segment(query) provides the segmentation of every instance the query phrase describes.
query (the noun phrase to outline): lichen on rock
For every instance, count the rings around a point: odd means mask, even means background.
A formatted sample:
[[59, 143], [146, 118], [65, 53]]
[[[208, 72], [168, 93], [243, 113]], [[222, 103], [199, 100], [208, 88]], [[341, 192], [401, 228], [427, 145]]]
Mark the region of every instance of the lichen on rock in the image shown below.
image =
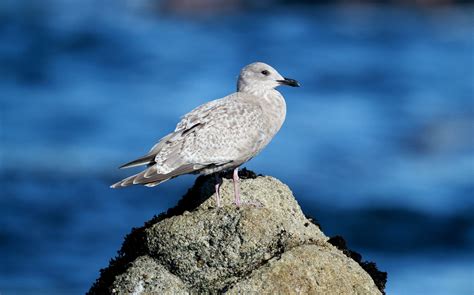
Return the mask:
[[382, 294], [371, 277], [359, 264], [329, 243], [327, 238], [316, 225], [305, 217], [289, 188], [274, 177], [256, 176], [244, 169], [244, 175], [254, 176], [240, 181], [243, 200], [262, 203], [260, 207], [248, 205], [238, 208], [232, 204], [233, 199], [232, 182], [224, 178], [221, 190], [223, 208], [217, 208], [213, 194], [213, 182], [211, 177], [200, 177], [176, 207], [146, 223], [144, 227], [136, 229], [127, 237], [117, 258], [112, 261], [108, 268], [101, 271], [101, 276], [91, 288], [88, 294], [158, 294], [183, 294], [218, 293], [241, 294], [253, 293], [266, 294], [284, 293], [311, 294]]

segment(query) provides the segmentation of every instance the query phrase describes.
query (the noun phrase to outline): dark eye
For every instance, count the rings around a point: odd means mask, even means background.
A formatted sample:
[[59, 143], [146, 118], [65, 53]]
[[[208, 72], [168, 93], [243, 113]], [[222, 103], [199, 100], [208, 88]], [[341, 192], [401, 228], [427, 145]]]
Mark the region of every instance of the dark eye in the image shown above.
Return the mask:
[[266, 70], [264, 70], [260, 73], [266, 76], [270, 75], [270, 72]]

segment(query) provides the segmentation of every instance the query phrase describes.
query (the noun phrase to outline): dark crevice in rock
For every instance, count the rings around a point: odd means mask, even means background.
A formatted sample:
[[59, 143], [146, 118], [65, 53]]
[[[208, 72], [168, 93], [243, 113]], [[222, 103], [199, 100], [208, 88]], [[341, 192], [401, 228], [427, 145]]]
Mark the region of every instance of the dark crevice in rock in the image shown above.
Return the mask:
[[[232, 273], [228, 276], [224, 278], [219, 278], [219, 280], [224, 280], [228, 281], [226, 285], [219, 289], [210, 289], [200, 285], [191, 286], [192, 289], [200, 294], [223, 294], [230, 290], [234, 284], [243, 279], [250, 277], [253, 272], [259, 269], [269, 261], [277, 255], [282, 256], [280, 254], [284, 252], [278, 248], [277, 253], [270, 258], [262, 261], [261, 263], [246, 271], [238, 270]], [[241, 220], [240, 214], [235, 222], [231, 222], [233, 226], [227, 230], [234, 232], [232, 233], [239, 238], [240, 245], [245, 243], [243, 234], [239, 230], [239, 224]], [[278, 245], [283, 245], [282, 239], [282, 235], [280, 234], [276, 243]], [[210, 282], [210, 285], [217, 285], [213, 282]]]
[[339, 236], [334, 236], [329, 239], [328, 242], [344, 253], [347, 257], [351, 258], [359, 264], [371, 277], [379, 290], [385, 295], [385, 287], [387, 280], [387, 272], [382, 272], [377, 268], [376, 263], [362, 260], [362, 255], [348, 248], [346, 242], [343, 237]]
[[[216, 291], [218, 295], [219, 294], [223, 294], [232, 289], [235, 283], [243, 279], [250, 278], [254, 272], [258, 270], [266, 265], [271, 261], [275, 260], [279, 260], [285, 251], [289, 251], [295, 247], [303, 245], [297, 245], [293, 247], [289, 247], [285, 244], [285, 240], [289, 237], [287, 233], [283, 228], [277, 236], [276, 242], [274, 247], [276, 250], [270, 258], [264, 259], [257, 265], [252, 269], [246, 272], [238, 273], [234, 275], [238, 280]], [[241, 240], [243, 238], [239, 237]]]
[[[238, 237], [239, 241], [239, 248], [244, 242], [244, 238], [239, 230], [239, 224], [241, 220], [241, 215], [237, 215], [232, 218], [226, 223], [224, 225], [223, 231], [226, 231], [233, 234], [230, 234]], [[217, 285], [219, 281], [231, 281], [231, 285], [236, 279], [240, 278], [240, 274], [238, 271], [233, 273], [229, 273], [227, 276], [218, 278], [217, 280], [209, 281], [208, 284], [209, 286], [213, 286]], [[199, 294], [212, 294], [216, 293], [216, 289], [200, 284], [195, 284], [190, 286], [191, 289]], [[221, 293], [217, 291], [218, 294], [222, 294]], [[217, 241], [216, 244], [220, 244]]]

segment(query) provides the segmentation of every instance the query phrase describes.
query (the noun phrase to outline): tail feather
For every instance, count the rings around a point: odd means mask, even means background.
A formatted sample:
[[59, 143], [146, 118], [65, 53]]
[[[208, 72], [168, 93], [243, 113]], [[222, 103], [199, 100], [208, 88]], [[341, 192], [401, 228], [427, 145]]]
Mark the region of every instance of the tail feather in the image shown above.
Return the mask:
[[157, 169], [156, 165], [154, 165], [145, 170], [141, 172], [126, 178], [110, 186], [112, 188], [121, 188], [136, 184], [140, 184], [148, 186], [155, 186], [170, 179], [180, 175], [185, 174], [192, 173], [202, 168], [203, 167], [190, 164], [186, 164], [181, 166], [174, 170], [169, 173], [163, 174], [157, 173]]
[[158, 143], [153, 146], [149, 152], [145, 155], [137, 159], [127, 163], [120, 166], [120, 169], [128, 168], [145, 165], [150, 165], [155, 163], [155, 158], [165, 145], [169, 143], [169, 139], [176, 135], [175, 134], [174, 132], [160, 139]]
[[151, 183], [145, 181], [139, 182], [136, 180], [142, 178], [143, 172], [141, 172], [126, 178], [110, 186], [110, 188], [122, 188], [133, 185], [138, 184], [142, 184], [148, 186], [155, 186], [170, 179], [170, 177], [166, 177], [165, 175], [160, 175], [161, 177], [160, 179], [154, 178], [157, 179], [153, 182], [149, 182]]

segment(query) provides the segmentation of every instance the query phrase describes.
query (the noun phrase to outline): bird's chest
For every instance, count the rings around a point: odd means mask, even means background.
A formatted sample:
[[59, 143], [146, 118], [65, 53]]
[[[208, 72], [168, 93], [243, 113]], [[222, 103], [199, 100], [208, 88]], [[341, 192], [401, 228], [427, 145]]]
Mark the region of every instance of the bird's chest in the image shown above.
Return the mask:
[[284, 122], [286, 115], [286, 104], [284, 98], [277, 92], [276, 94], [264, 96], [262, 100], [262, 115], [264, 118], [266, 130], [265, 131], [270, 135], [270, 138], [274, 136], [279, 130]]

